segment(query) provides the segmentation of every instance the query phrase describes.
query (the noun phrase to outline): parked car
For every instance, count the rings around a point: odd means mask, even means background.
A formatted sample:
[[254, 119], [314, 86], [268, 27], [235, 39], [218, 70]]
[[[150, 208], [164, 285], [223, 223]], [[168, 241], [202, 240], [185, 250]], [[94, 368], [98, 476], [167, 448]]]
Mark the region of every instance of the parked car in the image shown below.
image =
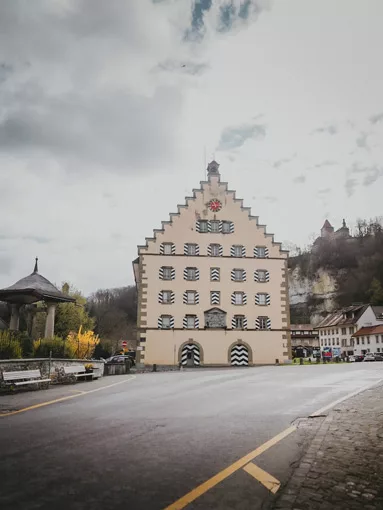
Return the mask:
[[375, 355], [373, 353], [370, 353], [366, 354], [363, 361], [366, 362], [376, 361], [375, 360]]
[[356, 362], [362, 362], [364, 359], [364, 355], [354, 355], [355, 361]]
[[107, 364], [112, 363], [124, 363], [127, 361], [125, 360], [130, 360], [131, 364], [131, 366], [135, 366], [135, 360], [132, 355], [127, 354], [129, 355], [119, 355], [113, 356], [105, 360], [105, 361]]
[[375, 361], [383, 361], [383, 353], [374, 353], [375, 359]]

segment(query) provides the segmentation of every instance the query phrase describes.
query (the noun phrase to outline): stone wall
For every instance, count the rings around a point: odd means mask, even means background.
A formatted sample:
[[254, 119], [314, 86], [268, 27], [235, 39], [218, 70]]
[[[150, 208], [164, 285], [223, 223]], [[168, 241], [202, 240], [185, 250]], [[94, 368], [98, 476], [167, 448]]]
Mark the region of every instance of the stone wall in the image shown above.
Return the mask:
[[51, 377], [52, 383], [56, 382], [60, 382], [60, 374], [63, 373], [62, 368], [66, 366], [77, 365], [83, 365], [92, 364], [96, 372], [95, 372], [98, 377], [102, 377], [104, 374], [104, 363], [97, 360], [58, 359], [54, 358], [50, 360], [47, 358], [38, 358], [34, 359], [1, 360], [0, 361], [0, 371], [11, 371], [34, 370], [39, 369], [43, 377], [44, 378]]

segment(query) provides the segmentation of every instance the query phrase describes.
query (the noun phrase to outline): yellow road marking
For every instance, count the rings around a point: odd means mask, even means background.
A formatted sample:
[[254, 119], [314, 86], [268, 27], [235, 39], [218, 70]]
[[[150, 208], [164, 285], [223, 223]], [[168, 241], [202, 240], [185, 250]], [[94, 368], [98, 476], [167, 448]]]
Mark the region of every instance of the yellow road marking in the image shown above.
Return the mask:
[[132, 375], [129, 379], [98, 388], [88, 391], [84, 391], [80, 393], [63, 397], [49, 401], [47, 401], [14, 411], [8, 412], [9, 413], [0, 414], [0, 417], [10, 416], [42, 407], [79, 397], [103, 390], [109, 388], [129, 382], [137, 377]]
[[166, 508], [165, 510], [180, 510], [184, 508], [189, 504], [218, 484], [238, 470], [242, 468], [247, 464], [296, 430], [296, 426], [291, 426], [280, 433], [251, 452], [235, 462], [188, 493]]
[[271, 492], [274, 494], [278, 491], [281, 485], [279, 481], [270, 474], [263, 470], [253, 463], [251, 462], [242, 469], [247, 472], [263, 485]]

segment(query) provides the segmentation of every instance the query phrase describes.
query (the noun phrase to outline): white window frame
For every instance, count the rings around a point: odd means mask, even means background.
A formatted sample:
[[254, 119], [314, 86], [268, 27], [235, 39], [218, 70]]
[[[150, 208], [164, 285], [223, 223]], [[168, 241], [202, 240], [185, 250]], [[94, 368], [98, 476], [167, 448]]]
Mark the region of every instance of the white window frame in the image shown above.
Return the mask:
[[257, 258], [266, 258], [266, 247], [264, 246], [257, 246]]
[[[220, 251], [221, 245], [216, 243], [211, 243], [210, 246], [210, 250], [211, 256], [218, 257], [220, 256]], [[214, 253], [215, 252], [217, 253]]]
[[[170, 326], [171, 316], [167, 315], [163, 315], [161, 316], [162, 322], [162, 328], [160, 329], [170, 329]], [[167, 326], [164, 322], [165, 320], [168, 321], [168, 325]]]
[[208, 233], [209, 229], [208, 222], [208, 220], [199, 220], [199, 229], [200, 233]]
[[[258, 304], [260, 306], [266, 306], [267, 302], [267, 294], [265, 293], [259, 293], [257, 294]], [[265, 302], [262, 302], [263, 301]]]
[[166, 255], [172, 255], [172, 251], [173, 243], [168, 242], [164, 242], [166, 243], [163, 243], [163, 254]]
[[[243, 329], [244, 327], [244, 322], [245, 316], [243, 315], [236, 315], [234, 316], [235, 322], [235, 329]], [[238, 322], [241, 322], [240, 326], [239, 324], [238, 326]]]
[[[260, 316], [258, 317], [259, 323], [259, 329], [262, 330], [267, 330], [267, 323], [268, 317], [264, 316]], [[262, 323], [264, 323], [264, 327], [260, 327], [262, 326]]]
[[233, 245], [234, 250], [234, 256], [237, 257], [242, 257], [243, 255], [243, 245]]
[[[171, 280], [172, 278], [172, 267], [166, 266], [164, 266], [163, 269], [163, 280]], [[167, 276], [166, 277], [166, 272], [169, 272], [169, 275]]]
[[231, 223], [230, 221], [222, 221], [222, 233], [224, 234], [228, 234], [230, 233], [230, 229]]
[[219, 233], [219, 229], [220, 221], [216, 220], [211, 220], [210, 223], [210, 232], [213, 233]]
[[[196, 304], [196, 291], [186, 291], [186, 304]], [[189, 299], [189, 296], [192, 296], [192, 300]]]
[[[167, 290], [163, 290], [162, 293], [162, 303], [165, 304], [171, 304], [172, 292], [173, 291]], [[169, 296], [169, 299], [165, 299], [166, 294], [167, 295]]]
[[[195, 315], [186, 315], [186, 329], [195, 329], [195, 325], [196, 317]], [[192, 325], [189, 325], [189, 321], [191, 320], [193, 321]]]
[[[194, 267], [191, 267], [187, 268], [187, 280], [190, 281], [196, 281], [196, 273], [197, 269]], [[194, 276], [192, 277], [190, 277], [189, 272], [193, 272]]]
[[[267, 271], [263, 269], [259, 269], [258, 271], [257, 269], [258, 275], [258, 281], [259, 283], [263, 283], [267, 281]], [[265, 276], [261, 277], [262, 273]]]
[[[234, 269], [234, 281], [239, 282], [245, 281], [244, 280], [243, 276], [244, 270], [242, 269]], [[237, 276], [237, 272], [238, 272], [240, 276], [238, 279]]]
[[194, 256], [196, 255], [197, 251], [197, 244], [195, 243], [187, 243], [187, 255]]
[[[244, 293], [242, 292], [234, 292], [235, 300], [235, 305], [243, 305], [244, 299]], [[238, 301], [237, 297], [241, 299]]]

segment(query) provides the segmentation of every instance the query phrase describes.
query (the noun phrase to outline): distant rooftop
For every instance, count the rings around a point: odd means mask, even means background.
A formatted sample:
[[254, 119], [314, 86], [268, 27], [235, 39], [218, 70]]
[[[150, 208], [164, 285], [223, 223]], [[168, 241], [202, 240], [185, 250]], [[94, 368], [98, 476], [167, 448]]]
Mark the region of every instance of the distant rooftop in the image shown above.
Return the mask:
[[318, 325], [317, 328], [322, 328], [327, 327], [338, 326], [351, 325], [356, 324], [359, 319], [368, 307], [368, 304], [359, 304], [343, 308], [327, 315]]

